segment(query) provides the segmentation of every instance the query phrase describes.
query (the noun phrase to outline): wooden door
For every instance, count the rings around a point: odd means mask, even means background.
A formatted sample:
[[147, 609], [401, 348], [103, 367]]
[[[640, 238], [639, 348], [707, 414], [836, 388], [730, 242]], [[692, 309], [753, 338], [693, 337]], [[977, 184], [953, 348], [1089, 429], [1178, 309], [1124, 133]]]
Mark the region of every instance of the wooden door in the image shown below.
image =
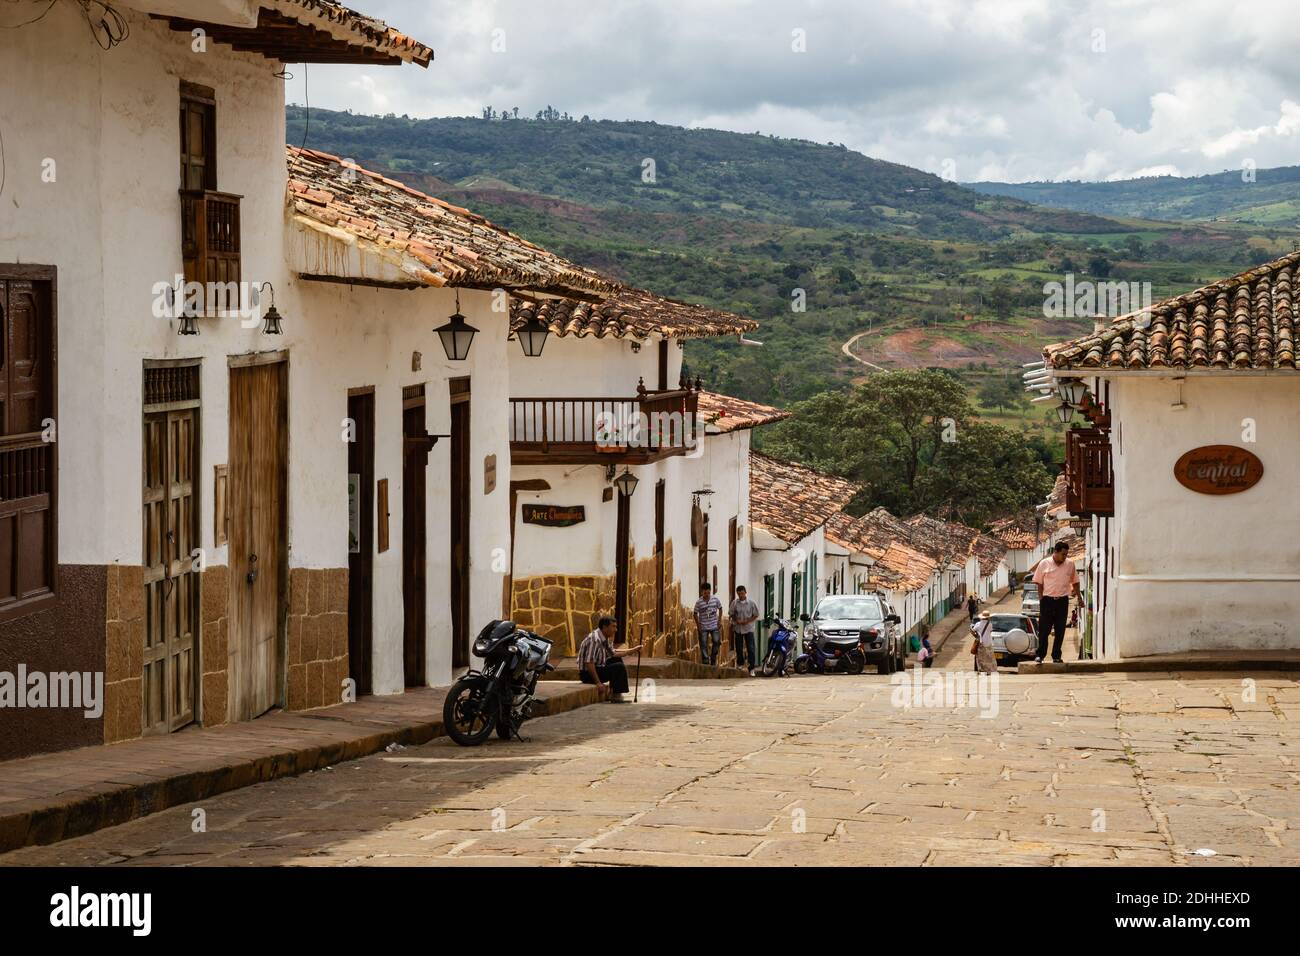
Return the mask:
[[656, 482], [655, 491], [655, 542], [656, 600], [656, 627], [658, 635], [664, 632], [665, 612], [665, 480], [661, 479]]
[[698, 554], [698, 584], [709, 580], [708, 543], [708, 513], [703, 515], [699, 537]]
[[726, 605], [735, 598], [735, 591], [737, 584], [736, 562], [737, 558], [737, 517], [729, 519], [728, 530], [728, 581], [729, 585], [727, 594], [722, 602]]
[[228, 683], [231, 720], [245, 720], [258, 716], [282, 702], [284, 656], [282, 636], [287, 608], [287, 362], [280, 361], [230, 368], [229, 527], [230, 603]]
[[450, 609], [452, 621], [452, 667], [467, 667], [470, 663], [470, 449], [470, 379], [463, 378], [450, 381], [451, 404], [450, 441]]
[[404, 437], [402, 537], [404, 632], [404, 683], [406, 687], [426, 686], [426, 630], [427, 516], [426, 483], [428, 449], [423, 440], [426, 434], [424, 386], [404, 388], [403, 407], [403, 433]]
[[355, 430], [348, 448], [349, 526], [348, 627], [349, 673], [359, 695], [372, 693], [373, 575], [375, 544], [374, 459], [375, 449], [375, 394], [371, 391], [348, 395], [348, 416]]
[[616, 644], [626, 643], [628, 632], [627, 612], [628, 608], [630, 512], [630, 497], [616, 491], [617, 503], [616, 546], [616, 583], [614, 615], [617, 621]]
[[201, 598], [199, 574], [192, 554], [199, 546], [199, 514], [196, 479], [199, 457], [198, 365], [145, 368], [143, 467], [143, 585], [145, 589], [145, 627], [142, 678], [142, 729], [145, 734], [168, 733], [194, 721], [199, 671], [197, 661]]

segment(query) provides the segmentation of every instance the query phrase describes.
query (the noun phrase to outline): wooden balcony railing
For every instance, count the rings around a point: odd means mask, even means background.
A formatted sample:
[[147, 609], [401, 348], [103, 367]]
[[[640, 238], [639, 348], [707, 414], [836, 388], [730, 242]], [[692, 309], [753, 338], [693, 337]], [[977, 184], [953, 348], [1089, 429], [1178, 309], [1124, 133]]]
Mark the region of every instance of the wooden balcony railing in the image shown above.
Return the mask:
[[38, 602], [53, 596], [55, 565], [55, 528], [53, 504], [56, 473], [53, 443], [43, 441], [40, 432], [0, 438], [0, 620], [5, 620], [19, 609], [30, 609]]
[[1080, 517], [1093, 516], [1107, 517], [1114, 515], [1114, 483], [1109, 429], [1077, 428], [1066, 432], [1066, 507], [1069, 512]]
[[544, 463], [644, 463], [686, 453], [695, 447], [699, 382], [670, 390], [649, 391], [641, 383], [635, 396], [627, 398], [511, 398], [509, 430], [513, 462]]
[[241, 278], [240, 196], [212, 191], [182, 190], [182, 250], [185, 282], [197, 282], [204, 287], [204, 314], [215, 314], [239, 308], [238, 288]]

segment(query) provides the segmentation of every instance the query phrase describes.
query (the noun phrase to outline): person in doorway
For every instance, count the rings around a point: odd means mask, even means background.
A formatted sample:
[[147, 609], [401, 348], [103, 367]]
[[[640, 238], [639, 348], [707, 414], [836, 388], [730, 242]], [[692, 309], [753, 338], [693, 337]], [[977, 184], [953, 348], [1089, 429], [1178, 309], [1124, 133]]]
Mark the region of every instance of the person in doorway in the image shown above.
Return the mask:
[[603, 615], [599, 620], [597, 629], [593, 630], [580, 644], [577, 659], [581, 682], [596, 685], [600, 695], [615, 703], [622, 703], [629, 686], [627, 671], [622, 658], [641, 651], [641, 644], [621, 651], [614, 648], [612, 642], [617, 630], [617, 622], [615, 618]]
[[758, 605], [747, 597], [747, 589], [742, 585], [736, 587], [735, 596], [729, 611], [736, 656], [736, 667], [745, 668], [745, 655], [748, 651], [748, 673], [751, 677], [755, 676], [756, 660], [756, 643], [755, 628], [759, 615]]
[[993, 649], [993, 631], [989, 612], [980, 612], [977, 622], [970, 627], [975, 639], [971, 649], [975, 659], [975, 668], [977, 673], [992, 674], [997, 672], [997, 665], [996, 656]]
[[980, 599], [973, 593], [968, 598], [966, 604], [970, 623], [974, 623], [979, 612]]
[[720, 634], [720, 624], [722, 612], [721, 602], [712, 592], [711, 584], [707, 581], [702, 581], [700, 587], [700, 598], [695, 604], [693, 614], [697, 628], [701, 663], [716, 665], [721, 641]]
[[1073, 563], [1067, 559], [1069, 547], [1065, 541], [1056, 544], [1051, 555], [1039, 562], [1033, 573], [1033, 582], [1038, 585], [1040, 597], [1040, 609], [1038, 630], [1039, 646], [1036, 661], [1042, 664], [1049, 636], [1055, 631], [1051, 660], [1055, 663], [1062, 663], [1062, 650], [1071, 597], [1079, 598], [1079, 586], [1077, 572]]

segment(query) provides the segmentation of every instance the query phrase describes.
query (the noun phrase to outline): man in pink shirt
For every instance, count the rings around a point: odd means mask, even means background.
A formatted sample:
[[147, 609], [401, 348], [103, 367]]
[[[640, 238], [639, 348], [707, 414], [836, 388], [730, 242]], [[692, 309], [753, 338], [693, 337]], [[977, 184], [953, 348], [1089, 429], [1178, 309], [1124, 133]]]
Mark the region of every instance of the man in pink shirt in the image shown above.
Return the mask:
[[1068, 616], [1070, 596], [1079, 597], [1079, 590], [1077, 573], [1073, 563], [1067, 559], [1069, 545], [1063, 541], [1056, 544], [1051, 555], [1041, 560], [1034, 570], [1032, 580], [1038, 586], [1040, 597], [1037, 662], [1042, 663], [1048, 638], [1054, 629], [1055, 635], [1052, 651], [1052, 662], [1061, 663], [1062, 648]]

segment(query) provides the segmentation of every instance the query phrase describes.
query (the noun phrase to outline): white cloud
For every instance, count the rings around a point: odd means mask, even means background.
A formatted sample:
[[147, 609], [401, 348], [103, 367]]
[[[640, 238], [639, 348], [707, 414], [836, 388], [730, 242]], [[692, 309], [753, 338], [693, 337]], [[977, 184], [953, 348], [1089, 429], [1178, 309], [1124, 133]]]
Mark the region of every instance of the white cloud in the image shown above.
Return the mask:
[[[548, 104], [577, 115], [767, 132], [844, 144], [885, 159], [933, 170], [952, 159], [961, 179], [1104, 179], [1172, 169], [1189, 176], [1238, 166], [1247, 157], [1262, 167], [1294, 164], [1300, 123], [1300, 31], [1278, 27], [1293, 21], [1292, 0], [1254, 0], [1247, 15], [1235, 15], [1218, 0], [810, 0], [798, 4], [751, 0], [623, 0], [615, 5], [572, 0], [527, 3], [514, 0], [357, 0], [357, 5], [436, 48], [430, 69], [311, 66], [308, 81], [312, 105], [415, 115], [477, 115], [484, 104], [530, 115]], [[791, 51], [791, 30], [807, 35], [807, 53]], [[286, 84], [290, 101], [303, 102], [302, 82]], [[500, 30], [506, 50], [492, 53], [493, 31]], [[1104, 53], [1093, 50], [1104, 34]]]

